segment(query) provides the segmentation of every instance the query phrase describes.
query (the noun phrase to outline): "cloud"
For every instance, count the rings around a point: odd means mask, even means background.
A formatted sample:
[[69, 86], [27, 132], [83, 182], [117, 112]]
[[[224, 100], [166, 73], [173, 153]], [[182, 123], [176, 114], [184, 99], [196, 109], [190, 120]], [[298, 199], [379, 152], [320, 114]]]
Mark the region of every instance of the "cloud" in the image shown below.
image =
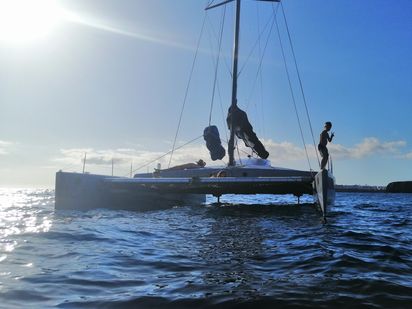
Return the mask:
[[[406, 146], [406, 141], [395, 141], [383, 142], [374, 137], [363, 138], [361, 143], [356, 144], [352, 147], [349, 147], [339, 144], [332, 143], [328, 144], [328, 148], [332, 156], [336, 159], [361, 159], [373, 155], [398, 155], [401, 153], [401, 149]], [[278, 163], [291, 161], [306, 160], [306, 155], [305, 150], [303, 146], [298, 146], [289, 142], [275, 142], [269, 139], [270, 140], [261, 140], [270, 154], [271, 161]], [[310, 159], [315, 159], [317, 155], [313, 145], [306, 145], [306, 150]], [[407, 155], [412, 160], [412, 152]], [[251, 153], [249, 149], [247, 153]]]
[[[306, 158], [304, 148], [289, 142], [282, 142], [278, 143], [271, 140], [262, 140], [265, 147], [270, 154], [270, 158], [273, 162], [277, 162], [292, 161], [301, 160]], [[311, 149], [313, 149], [313, 146], [307, 146], [311, 158], [315, 157], [316, 155], [314, 151], [310, 152]], [[249, 152], [250, 154], [250, 149]]]
[[12, 142], [4, 141], [0, 140], [0, 155], [4, 155], [8, 154], [8, 150], [13, 144]]
[[135, 158], [139, 156], [139, 152], [132, 149], [102, 150], [96, 150], [92, 148], [75, 148], [73, 149], [62, 149], [60, 150], [62, 157], [56, 159], [53, 161], [60, 162], [66, 164], [77, 164], [83, 161], [85, 157], [87, 164], [98, 165], [105, 165], [112, 164], [112, 161], [117, 164], [123, 164], [127, 162], [131, 162]]
[[404, 159], [408, 159], [408, 160], [412, 159], [412, 152], [410, 152], [405, 154], [401, 157]]
[[361, 159], [365, 157], [378, 154], [381, 155], [395, 154], [399, 154], [402, 148], [406, 146], [406, 141], [398, 141], [382, 142], [377, 138], [373, 137], [363, 138], [363, 140], [361, 143], [357, 144], [353, 147], [346, 147], [342, 145], [338, 144], [329, 144], [328, 147], [335, 158], [350, 159]]
[[[53, 160], [58, 165], [64, 165], [59, 168], [65, 169], [69, 166], [76, 167], [79, 171], [82, 167], [84, 157], [86, 152], [86, 165], [90, 168], [99, 168], [111, 169], [112, 161], [115, 166], [120, 167], [125, 171], [129, 169], [131, 164], [133, 164], [133, 168], [142, 171], [150, 170], [160, 163], [163, 169], [169, 166], [170, 154], [158, 151], [151, 151], [129, 148], [98, 150], [91, 148], [75, 148], [73, 149], [62, 149], [60, 157]], [[401, 148], [406, 145], [406, 141], [399, 141], [381, 142], [378, 138], [370, 137], [357, 144], [352, 147], [348, 147], [338, 144], [329, 144], [328, 147], [332, 155], [336, 159], [361, 159], [373, 155], [400, 155]], [[306, 154], [303, 146], [298, 146], [289, 142], [277, 142], [270, 140], [261, 140], [269, 152], [272, 164], [277, 165], [287, 164], [294, 161], [306, 161]], [[198, 144], [187, 146], [174, 152], [173, 159], [170, 166], [191, 162], [194, 162], [201, 158], [206, 161], [209, 165], [224, 165], [228, 160], [227, 155], [222, 161], [212, 162], [207, 149], [203, 144]], [[307, 145], [306, 149], [310, 160], [314, 160], [318, 157], [313, 145]], [[239, 141], [239, 152], [242, 158], [253, 152], [244, 146], [242, 141]], [[412, 152], [403, 156], [412, 159]]]
[[[71, 149], [60, 149], [61, 156], [52, 160], [58, 165], [62, 165], [60, 168], [65, 170], [74, 167], [80, 170], [86, 153], [86, 166], [94, 168], [110, 168], [112, 163], [117, 166], [121, 166], [124, 170], [129, 169], [132, 163], [134, 169], [144, 170], [148, 168], [154, 168], [159, 162], [165, 169], [169, 163], [170, 155], [164, 152], [140, 150], [128, 148], [111, 149], [103, 150], [96, 150], [92, 148], [75, 148]], [[176, 165], [190, 162], [194, 162], [201, 158], [205, 159], [209, 157], [206, 147], [202, 145], [193, 145], [175, 151], [171, 165]]]

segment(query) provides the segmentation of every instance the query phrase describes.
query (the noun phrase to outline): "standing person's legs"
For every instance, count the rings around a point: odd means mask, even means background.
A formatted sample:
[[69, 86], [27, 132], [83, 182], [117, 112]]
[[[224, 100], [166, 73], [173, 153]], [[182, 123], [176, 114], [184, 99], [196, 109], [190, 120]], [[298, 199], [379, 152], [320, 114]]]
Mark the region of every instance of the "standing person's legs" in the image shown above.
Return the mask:
[[326, 147], [318, 146], [318, 149], [322, 158], [321, 163], [321, 170], [323, 170], [326, 166], [328, 161], [328, 157], [329, 157], [328, 151]]

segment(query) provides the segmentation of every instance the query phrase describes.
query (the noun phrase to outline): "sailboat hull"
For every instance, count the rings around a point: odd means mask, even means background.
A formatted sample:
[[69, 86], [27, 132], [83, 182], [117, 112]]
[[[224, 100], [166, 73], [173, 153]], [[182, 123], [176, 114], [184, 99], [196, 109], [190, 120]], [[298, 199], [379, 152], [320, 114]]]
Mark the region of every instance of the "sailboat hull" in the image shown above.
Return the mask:
[[319, 172], [315, 175], [314, 186], [314, 191], [315, 199], [324, 217], [327, 215], [328, 205], [333, 205], [335, 198], [335, 180], [334, 176], [325, 169]]
[[267, 166], [243, 166], [215, 168], [200, 168], [176, 170], [163, 170], [153, 173], [137, 174], [132, 178], [87, 174], [60, 172], [56, 172], [55, 209], [84, 209], [103, 208], [140, 210], [169, 208], [178, 205], [191, 205], [205, 203], [207, 193], [218, 197], [225, 194], [292, 194], [296, 196], [313, 193], [312, 185], [313, 177], [311, 172]]
[[167, 192], [154, 190], [146, 186], [140, 188], [121, 185], [116, 185], [115, 180], [123, 182], [129, 179], [124, 177], [110, 177], [102, 175], [84, 174], [76, 173], [56, 172], [55, 199], [55, 209], [68, 209], [85, 210], [97, 208], [119, 209], [126, 210], [146, 210], [165, 209], [180, 205], [194, 205], [204, 203], [206, 199], [205, 194], [191, 194]]
[[326, 171], [319, 172], [315, 177], [312, 172], [266, 166], [242, 166], [219, 168], [201, 168], [177, 170], [163, 170], [155, 173], [137, 174], [132, 178], [87, 174], [60, 172], [56, 172], [55, 208], [84, 210], [96, 208], [102, 208], [136, 210], [164, 209], [180, 205], [193, 205], [205, 203], [207, 194], [218, 196], [229, 194], [269, 194], [273, 195], [286, 194], [291, 194], [299, 197], [306, 194], [311, 195], [315, 189], [315, 198], [318, 202], [325, 217], [327, 210], [327, 205], [333, 203], [335, 197], [333, 176]]

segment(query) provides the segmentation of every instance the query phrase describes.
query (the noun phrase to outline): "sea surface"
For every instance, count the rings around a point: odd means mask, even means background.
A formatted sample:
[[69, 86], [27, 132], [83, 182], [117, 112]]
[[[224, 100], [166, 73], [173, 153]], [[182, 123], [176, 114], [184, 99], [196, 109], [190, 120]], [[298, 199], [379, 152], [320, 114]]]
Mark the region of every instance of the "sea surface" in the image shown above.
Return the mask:
[[169, 209], [140, 212], [99, 209], [88, 211], [54, 211], [54, 190], [0, 189], [0, 308], [276, 308], [412, 308], [412, 195], [377, 193], [337, 193], [337, 202], [330, 210], [327, 223], [323, 223], [309, 196], [298, 205], [295, 197], [227, 196], [222, 198], [223, 205], [216, 204], [213, 197], [208, 198], [206, 205], [188, 205]]

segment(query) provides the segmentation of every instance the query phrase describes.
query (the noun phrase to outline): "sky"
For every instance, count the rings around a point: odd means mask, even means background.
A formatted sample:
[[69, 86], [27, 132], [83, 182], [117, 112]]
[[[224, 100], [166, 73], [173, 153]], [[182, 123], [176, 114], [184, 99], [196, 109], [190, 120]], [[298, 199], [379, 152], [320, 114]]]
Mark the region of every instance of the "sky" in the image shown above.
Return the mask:
[[[211, 161], [202, 136], [203, 130], [210, 123], [218, 126], [225, 147], [227, 138], [226, 113], [231, 101], [231, 62], [234, 7], [233, 3], [205, 12], [209, 0], [37, 0], [0, 0], [0, 187], [53, 187], [55, 174], [58, 170], [82, 172], [85, 154], [87, 173], [112, 174], [129, 177], [131, 171], [150, 172], [160, 162], [163, 168], [168, 166], [172, 147], [177, 132], [176, 147], [170, 165], [193, 162], [201, 158], [210, 166], [227, 164], [228, 157], [216, 162]], [[335, 138], [328, 146], [332, 158], [334, 175], [338, 184], [385, 185], [391, 181], [412, 180], [412, 132], [410, 121], [412, 110], [412, 4], [410, 0], [387, 1], [383, 0], [314, 0], [308, 1], [284, 0], [283, 5], [307, 105], [306, 111], [281, 6], [265, 2], [242, 0], [240, 47], [238, 105], [247, 112], [255, 131], [269, 152], [272, 166], [316, 170], [319, 166], [315, 148], [325, 121], [332, 121]], [[241, 146], [239, 152], [242, 156], [252, 153]]]

